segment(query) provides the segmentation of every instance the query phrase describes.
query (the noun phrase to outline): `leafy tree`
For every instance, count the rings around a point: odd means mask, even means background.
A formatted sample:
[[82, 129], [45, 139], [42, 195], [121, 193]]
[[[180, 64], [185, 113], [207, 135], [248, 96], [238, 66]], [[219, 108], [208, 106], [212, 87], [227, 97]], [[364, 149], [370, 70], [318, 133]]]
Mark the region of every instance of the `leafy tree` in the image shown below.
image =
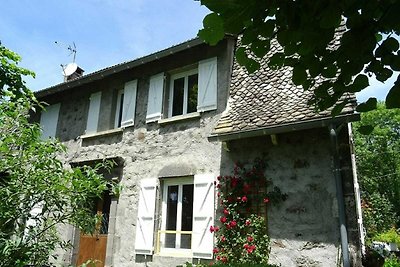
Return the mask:
[[92, 206], [94, 198], [100, 197], [109, 186], [102, 176], [98, 174], [99, 168], [105, 166], [72, 168], [66, 169], [59, 157], [65, 151], [65, 147], [57, 141], [53, 139], [46, 141], [41, 140], [41, 130], [39, 125], [30, 123], [28, 115], [33, 106], [38, 104], [32, 94], [26, 87], [23, 81], [23, 75], [33, 75], [33, 73], [17, 66], [20, 59], [17, 55], [4, 47], [0, 46], [0, 75], [1, 80], [0, 109], [0, 254], [0, 266], [25, 266], [29, 264], [35, 266], [43, 266], [48, 264], [50, 255], [56, 247], [64, 247], [68, 244], [61, 240], [57, 232], [57, 225], [69, 223], [77, 226], [88, 233], [95, 228], [97, 219], [92, 212]]
[[[367, 229], [368, 235], [371, 237], [378, 233], [388, 230], [391, 226], [395, 225], [400, 226], [400, 120], [400, 109], [395, 109], [389, 110], [385, 108], [384, 103], [378, 103], [377, 110], [362, 114], [361, 121], [354, 124], [355, 132], [355, 144], [359, 177], [362, 191], [365, 224]], [[373, 131], [368, 135], [362, 135], [357, 130], [366, 125], [374, 125]]]
[[[292, 81], [297, 85], [301, 85], [307, 90], [316, 85], [315, 93], [310, 103], [323, 110], [336, 104], [342, 95], [348, 92], [353, 93], [359, 92], [369, 85], [369, 79], [374, 75], [378, 81], [384, 82], [393, 75], [393, 71], [400, 71], [399, 41], [392, 36], [400, 34], [400, 21], [397, 16], [400, 12], [400, 1], [394, 0], [375, 0], [363, 1], [359, 0], [339, 1], [324, 0], [320, 1], [265, 1], [251, 0], [247, 1], [237, 0], [222, 1], [212, 0], [201, 0], [201, 4], [209, 8], [212, 12], [203, 19], [204, 29], [199, 31], [199, 36], [211, 44], [215, 44], [224, 37], [224, 33], [237, 34], [242, 34], [241, 42], [236, 52], [236, 58], [238, 62], [246, 67], [249, 72], [255, 72], [259, 67], [259, 60], [264, 57], [269, 50], [272, 39], [276, 39], [283, 49], [272, 56], [269, 60], [269, 65], [274, 68], [285, 66], [293, 66]], [[400, 107], [400, 75], [386, 97], [386, 108]], [[376, 108], [377, 102], [376, 98], [371, 98], [357, 107], [358, 111], [363, 112]], [[341, 110], [343, 103], [334, 110]], [[316, 79], [322, 79], [321, 83], [316, 83]]]

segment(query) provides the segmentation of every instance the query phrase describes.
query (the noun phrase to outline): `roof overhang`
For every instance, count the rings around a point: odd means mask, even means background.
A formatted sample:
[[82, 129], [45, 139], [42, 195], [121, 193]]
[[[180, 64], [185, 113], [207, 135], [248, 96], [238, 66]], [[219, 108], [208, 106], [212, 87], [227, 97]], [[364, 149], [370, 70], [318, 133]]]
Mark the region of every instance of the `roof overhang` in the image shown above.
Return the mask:
[[217, 134], [211, 134], [207, 139], [212, 142], [217, 141], [223, 142], [227, 141], [267, 135], [277, 134], [290, 132], [310, 129], [317, 128], [326, 127], [332, 124], [339, 125], [337, 124], [347, 123], [360, 120], [360, 113], [355, 113], [353, 114], [349, 114], [341, 115], [334, 117], [329, 117], [313, 119], [304, 121], [300, 121], [270, 126], [271, 127], [264, 127], [256, 129], [225, 133]]
[[202, 44], [206, 44], [198, 37], [185, 42], [160, 51], [134, 60], [115, 65], [80, 77], [67, 82], [62, 83], [39, 91], [35, 92], [36, 98], [42, 98], [54, 94], [62, 92], [69, 89], [89, 83], [126, 70], [157, 60]]

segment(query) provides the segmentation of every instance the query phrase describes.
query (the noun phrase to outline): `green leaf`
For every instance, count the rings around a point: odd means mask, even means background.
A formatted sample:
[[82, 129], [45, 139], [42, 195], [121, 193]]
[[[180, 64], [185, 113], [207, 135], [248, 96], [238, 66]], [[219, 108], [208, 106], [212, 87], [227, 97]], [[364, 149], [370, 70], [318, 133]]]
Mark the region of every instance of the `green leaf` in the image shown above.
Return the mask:
[[198, 36], [206, 42], [210, 44], [211, 45], [215, 45], [224, 38], [225, 33], [224, 32], [223, 21], [219, 16], [219, 15], [215, 13], [210, 13], [212, 14], [209, 14], [204, 18], [203, 23], [204, 29], [203, 29], [198, 32]]
[[386, 108], [390, 109], [395, 108], [400, 108], [400, 75], [399, 75], [397, 80], [392, 88], [391, 88], [386, 97]]
[[371, 134], [374, 129], [374, 126], [370, 125], [363, 125], [359, 127], [357, 128], [359, 129], [357, 129], [359, 133], [363, 135], [367, 135]]
[[343, 109], [348, 102], [347, 98], [346, 100], [340, 103], [335, 105], [331, 112], [331, 116], [334, 117], [335, 117], [340, 114]]
[[377, 99], [375, 98], [370, 98], [365, 102], [360, 104], [356, 107], [356, 111], [359, 112], [367, 112], [373, 110], [377, 108]]
[[268, 66], [275, 68], [278, 68], [283, 66], [285, 57], [283, 53], [275, 53], [269, 60]]
[[251, 47], [252, 53], [253, 51], [255, 55], [260, 58], [264, 57], [266, 55], [270, 48], [270, 44], [269, 40], [257, 40], [252, 43]]
[[320, 27], [324, 29], [331, 28], [335, 28], [339, 26], [341, 21], [341, 11], [337, 5], [333, 6], [334, 3], [338, 4], [338, 2], [333, 1], [331, 6], [324, 8], [322, 13], [321, 14]]
[[332, 65], [329, 65], [323, 69], [322, 69], [321, 73], [323, 77], [328, 78], [332, 78], [336, 76], [337, 72], [337, 67], [335, 65], [331, 64]]
[[255, 72], [256, 71], [260, 68], [260, 63], [259, 63], [253, 59], [250, 58], [248, 61], [249, 62], [246, 62], [245, 66], [247, 70], [250, 74]]
[[307, 74], [305, 69], [303, 65], [299, 64], [293, 68], [293, 73], [292, 80], [295, 85], [299, 85], [303, 84], [306, 80], [307, 78]]
[[352, 87], [351, 92], [358, 92], [365, 88], [369, 86], [369, 80], [367, 76], [363, 74], [359, 74], [355, 79], [353, 83], [351, 89]]
[[239, 64], [243, 66], [246, 65], [246, 64], [248, 60], [248, 56], [247, 56], [245, 47], [241, 46], [243, 47], [239, 47], [236, 51], [236, 59]]

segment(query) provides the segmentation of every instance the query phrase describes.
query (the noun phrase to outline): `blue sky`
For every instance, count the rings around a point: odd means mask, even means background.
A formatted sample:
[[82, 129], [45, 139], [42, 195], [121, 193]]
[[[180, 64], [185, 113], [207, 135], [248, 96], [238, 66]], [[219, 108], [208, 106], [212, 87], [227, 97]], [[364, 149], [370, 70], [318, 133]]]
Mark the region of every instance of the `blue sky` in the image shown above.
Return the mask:
[[[0, 39], [2, 44], [21, 55], [23, 59], [20, 65], [36, 72], [36, 79], [27, 79], [27, 86], [33, 90], [43, 89], [59, 83], [63, 80], [61, 64], [66, 64], [72, 62], [72, 56], [66, 48], [74, 42], [77, 48], [76, 63], [88, 73], [116, 64], [149, 54], [195, 37], [198, 31], [202, 26], [202, 18], [210, 12], [197, 1], [191, 0], [67, 0], [60, 1], [47, 0], [2, 0], [2, 10], [0, 18]], [[365, 101], [368, 97], [373, 96], [383, 100], [394, 81], [394, 78], [384, 84], [373, 80], [370, 87], [357, 95], [359, 101]], [[62, 44], [57, 46], [56, 41]]]
[[[61, 1], [47, 0], [2, 0], [2, 10], [0, 18], [0, 39], [3, 45], [23, 56], [20, 65], [36, 72], [36, 79], [27, 79], [27, 84], [30, 89], [37, 90], [62, 82], [63, 78], [61, 64], [66, 64], [72, 61], [72, 57], [66, 47], [74, 42], [77, 48], [76, 63], [88, 73], [116, 64], [149, 54], [195, 37], [202, 26], [202, 18], [210, 12], [198, 2], [191, 0], [67, 0]], [[63, 45], [56, 45], [56, 40]]]

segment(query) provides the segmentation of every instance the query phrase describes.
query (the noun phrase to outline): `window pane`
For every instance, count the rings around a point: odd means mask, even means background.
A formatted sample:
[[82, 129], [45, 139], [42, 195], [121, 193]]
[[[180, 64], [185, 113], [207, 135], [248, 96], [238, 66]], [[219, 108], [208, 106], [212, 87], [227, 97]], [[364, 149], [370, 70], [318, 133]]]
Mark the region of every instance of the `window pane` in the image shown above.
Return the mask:
[[[190, 185], [183, 185], [182, 202], [182, 208], [181, 229], [183, 231], [192, 231], [193, 209], [193, 184], [188, 184]], [[181, 248], [191, 249], [191, 235], [187, 234], [182, 234], [181, 237]]]
[[198, 74], [195, 74], [188, 77], [188, 98], [187, 109], [187, 113], [195, 112], [197, 111], [197, 107], [198, 87]]
[[184, 78], [185, 77], [174, 80], [173, 85], [173, 99], [172, 116], [181, 115], [183, 114], [183, 110], [184, 90]]
[[[178, 193], [178, 187], [179, 186], [176, 185], [172, 186], [168, 186], [168, 190], [167, 195], [168, 198], [167, 203], [167, 213], [166, 226], [166, 230], [176, 230], [177, 216]], [[175, 244], [176, 234], [166, 234], [165, 245], [166, 248], [175, 248]]]
[[117, 126], [120, 127], [121, 127], [122, 116], [123, 108], [123, 104], [124, 96], [123, 92], [120, 96], [120, 100], [118, 114], [117, 113], [118, 119], [118, 121]]

